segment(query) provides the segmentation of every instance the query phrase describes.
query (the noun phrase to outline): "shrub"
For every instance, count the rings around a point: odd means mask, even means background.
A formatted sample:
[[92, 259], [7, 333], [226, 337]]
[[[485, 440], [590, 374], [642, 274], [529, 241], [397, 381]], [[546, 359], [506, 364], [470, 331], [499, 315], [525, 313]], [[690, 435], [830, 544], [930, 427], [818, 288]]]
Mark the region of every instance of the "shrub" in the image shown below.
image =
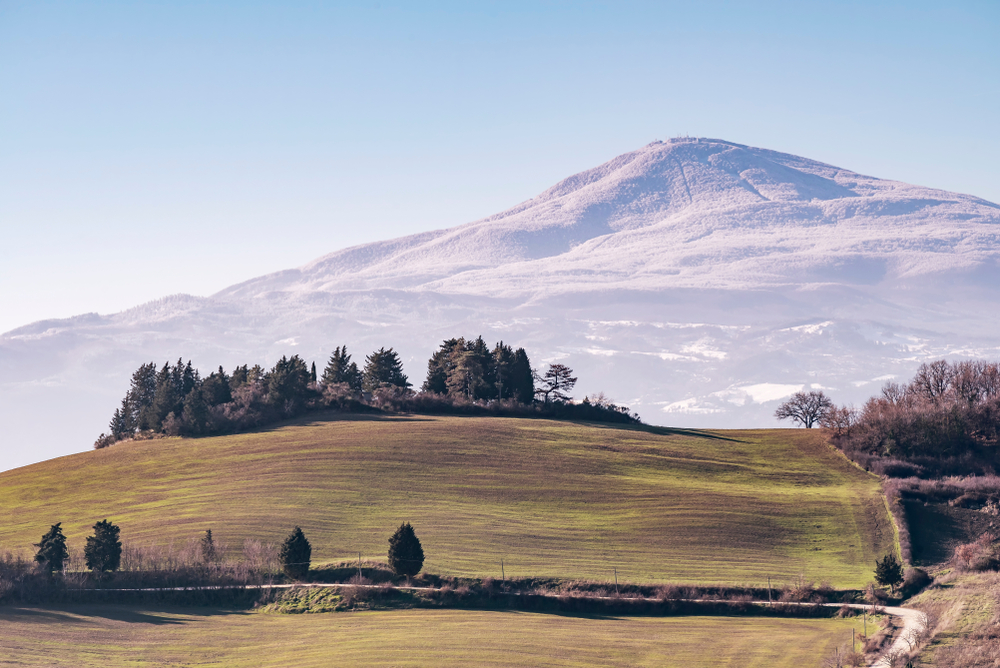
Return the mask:
[[925, 570], [918, 568], [909, 568], [905, 570], [901, 592], [904, 597], [908, 598], [916, 594], [928, 585], [932, 580], [929, 574]]
[[953, 563], [958, 570], [965, 571], [974, 571], [997, 570], [1000, 566], [1000, 546], [993, 535], [988, 532], [972, 543], [962, 544], [956, 547], [953, 556]]

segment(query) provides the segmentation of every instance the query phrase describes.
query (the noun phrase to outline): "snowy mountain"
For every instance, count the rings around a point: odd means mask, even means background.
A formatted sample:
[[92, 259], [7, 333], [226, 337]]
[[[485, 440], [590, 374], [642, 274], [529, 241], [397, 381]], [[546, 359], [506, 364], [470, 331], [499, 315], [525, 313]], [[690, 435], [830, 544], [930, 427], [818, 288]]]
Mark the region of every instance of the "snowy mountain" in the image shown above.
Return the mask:
[[117, 314], [35, 323], [0, 336], [0, 394], [7, 425], [33, 423], [42, 401], [67, 400], [78, 414], [46, 434], [15, 426], [13, 443], [32, 443], [33, 451], [6, 444], [0, 468], [83, 449], [102, 429], [125, 389], [130, 371], [143, 361], [191, 357], [203, 370], [297, 353], [322, 365], [334, 346], [347, 343], [358, 359], [376, 346], [394, 346], [403, 353], [411, 379], [419, 385], [430, 353], [444, 337], [465, 334], [524, 345], [537, 365], [558, 359], [578, 370], [580, 395], [602, 390], [639, 411], [647, 422], [694, 426], [772, 426], [775, 402], [804, 386], [825, 387], [836, 400], [860, 402], [889, 377], [908, 376], [920, 361], [938, 357], [997, 356], [1000, 349], [1000, 206], [974, 197], [878, 179], [791, 155], [710, 139], [683, 139], [654, 143], [563, 181], [538, 196], [497, 215], [462, 226], [336, 251], [304, 266], [250, 280], [206, 298], [176, 295]]

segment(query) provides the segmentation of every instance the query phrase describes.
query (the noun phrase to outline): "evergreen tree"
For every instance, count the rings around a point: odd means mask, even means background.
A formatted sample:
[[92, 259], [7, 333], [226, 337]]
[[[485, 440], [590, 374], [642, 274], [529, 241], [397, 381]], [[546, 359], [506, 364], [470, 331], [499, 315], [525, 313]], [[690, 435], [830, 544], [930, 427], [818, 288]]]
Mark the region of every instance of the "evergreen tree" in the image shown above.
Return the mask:
[[395, 574], [411, 577], [419, 573], [423, 566], [424, 556], [421, 544], [412, 527], [409, 523], [403, 523], [389, 539], [389, 546], [388, 557], [389, 565]]
[[544, 402], [549, 403], [550, 399], [560, 402], [569, 401], [571, 397], [567, 394], [576, 384], [577, 378], [572, 376], [573, 372], [568, 366], [560, 364], [552, 364], [542, 377], [538, 378], [542, 384], [534, 393], [544, 395]]
[[469, 344], [463, 349], [456, 350], [451, 357], [452, 367], [447, 379], [448, 394], [452, 396], [462, 396], [468, 399], [472, 400], [477, 398], [481, 387], [485, 384], [484, 377], [486, 373], [481, 356]]
[[883, 586], [889, 586], [891, 591], [894, 592], [895, 587], [903, 582], [903, 569], [902, 565], [897, 559], [894, 553], [890, 553], [884, 556], [882, 560], [876, 560], [875, 578], [878, 583]]
[[268, 402], [287, 415], [293, 415], [304, 409], [308, 391], [308, 387], [311, 377], [305, 363], [297, 354], [290, 358], [282, 357], [275, 365], [267, 377]]
[[44, 534], [39, 544], [34, 545], [38, 550], [34, 558], [48, 573], [62, 570], [64, 562], [69, 557], [66, 545], [66, 539], [61, 529], [61, 522], [51, 526], [49, 531]]
[[185, 366], [181, 367], [181, 361], [179, 358], [178, 363], [178, 369], [183, 369], [180, 373], [180, 382], [178, 388], [178, 393], [180, 397], [185, 397], [194, 389], [200, 385], [200, 378], [196, 369], [194, 369], [190, 360], [186, 364]]
[[303, 579], [308, 575], [311, 557], [311, 546], [300, 528], [296, 526], [284, 542], [281, 548], [280, 555], [283, 571], [289, 578], [299, 580]]
[[317, 370], [316, 365], [314, 360], [311, 364], [311, 370], [310, 374], [312, 383], [317, 383]]
[[440, 346], [438, 350], [434, 352], [428, 362], [427, 376], [421, 388], [421, 392], [431, 392], [441, 394], [448, 394], [448, 378], [454, 366], [452, 357], [456, 350], [464, 350], [464, 339], [456, 339], [452, 338], [444, 341]]
[[244, 384], [248, 382], [249, 370], [247, 365], [235, 367], [229, 381], [231, 391], [234, 391]]
[[513, 361], [510, 370], [510, 378], [509, 383], [511, 390], [510, 396], [521, 404], [533, 404], [535, 394], [534, 377], [528, 356], [523, 348], [519, 348], [515, 351]]
[[346, 346], [337, 346], [330, 358], [322, 376], [322, 385], [327, 386], [344, 383], [353, 391], [358, 393], [362, 388], [362, 375], [358, 368], [356, 363], [352, 362]]
[[200, 541], [200, 549], [203, 563], [211, 563], [216, 561], [218, 556], [214, 542], [211, 529], [208, 529]]
[[220, 366], [217, 372], [214, 372], [204, 379], [201, 384], [201, 391], [203, 399], [208, 406], [216, 406], [231, 402], [232, 398], [231, 380], [226, 374], [222, 366]]
[[512, 398], [512, 389], [511, 374], [515, 358], [515, 354], [511, 347], [506, 345], [501, 340], [495, 347], [492, 353], [494, 374], [494, 384], [495, 390], [494, 397], [501, 400]]
[[152, 423], [153, 419], [152, 409], [157, 383], [157, 372], [155, 363], [151, 362], [142, 365], [134, 372], [131, 381], [131, 386], [122, 404], [123, 408], [123, 424], [126, 430], [134, 431], [153, 429]]
[[402, 365], [398, 355], [392, 348], [387, 349], [381, 348], [366, 357], [366, 363], [363, 375], [363, 390], [373, 392], [381, 387], [392, 386], [407, 388], [411, 386], [402, 370]]
[[176, 367], [172, 367], [166, 362], [156, 375], [156, 388], [152, 406], [149, 411], [150, 415], [145, 421], [149, 429], [156, 431], [162, 431], [163, 422], [170, 413], [180, 414], [183, 406], [178, 406], [184, 398], [179, 395], [178, 388], [181, 374], [175, 372]]
[[203, 394], [201, 388], [195, 387], [190, 390], [183, 403], [182, 419], [181, 417], [183, 432], [190, 435], [201, 435], [208, 432], [209, 415], [208, 406], [204, 400]]
[[98, 573], [113, 571], [119, 569], [122, 549], [122, 545], [119, 539], [120, 528], [106, 519], [94, 525], [94, 535], [87, 538], [84, 553], [87, 568]]
[[116, 409], [109, 426], [109, 431], [115, 441], [122, 440], [129, 437], [134, 433], [134, 429], [129, 429], [128, 418], [129, 409], [126, 397], [123, 401], [122, 408]]

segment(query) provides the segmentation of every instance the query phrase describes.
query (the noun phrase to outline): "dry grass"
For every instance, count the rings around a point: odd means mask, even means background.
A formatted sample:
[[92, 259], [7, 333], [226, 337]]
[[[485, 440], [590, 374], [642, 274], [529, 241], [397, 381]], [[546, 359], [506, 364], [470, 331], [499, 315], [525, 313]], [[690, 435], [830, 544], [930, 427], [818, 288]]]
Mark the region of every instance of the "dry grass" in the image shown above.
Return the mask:
[[893, 536], [876, 479], [854, 467], [825, 443], [817, 430], [764, 430], [694, 433], [508, 418], [415, 417], [357, 418], [305, 421], [249, 434], [200, 439], [167, 439], [130, 443], [53, 460], [0, 474], [0, 506], [8, 511], [0, 528], [0, 549], [29, 550], [51, 523], [61, 521], [72, 546], [79, 548], [93, 523], [106, 517], [120, 524], [124, 541], [141, 545], [182, 543], [210, 528], [218, 542], [240, 547], [248, 538], [277, 545], [294, 525], [300, 525], [313, 544], [313, 562], [369, 557], [384, 559], [389, 534], [403, 521], [413, 522], [427, 555], [425, 570], [451, 575], [498, 576], [503, 558], [507, 577], [523, 575], [610, 580], [615, 566], [622, 581], [676, 582], [762, 585], [769, 574], [777, 584], [804, 577], [842, 587], [860, 587], [870, 579], [875, 558], [892, 549]]
[[1000, 573], [988, 573], [957, 575], [953, 574], [938, 578], [938, 583], [911, 601], [911, 605], [927, 612], [932, 622], [933, 640], [920, 656], [923, 665], [932, 665], [938, 668], [994, 668], [1000, 664]]

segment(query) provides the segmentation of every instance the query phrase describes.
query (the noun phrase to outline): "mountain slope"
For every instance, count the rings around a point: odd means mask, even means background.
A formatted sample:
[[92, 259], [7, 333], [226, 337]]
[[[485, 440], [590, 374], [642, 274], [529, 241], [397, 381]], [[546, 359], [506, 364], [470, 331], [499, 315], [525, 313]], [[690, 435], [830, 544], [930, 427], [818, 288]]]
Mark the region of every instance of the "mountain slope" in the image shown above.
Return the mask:
[[[861, 402], [889, 377], [910, 377], [920, 361], [946, 356], [1000, 356], [1000, 206], [974, 197], [874, 178], [796, 156], [712, 139], [685, 139], [654, 143], [560, 182], [534, 198], [491, 217], [461, 226], [336, 251], [301, 267], [255, 278], [208, 297], [176, 295], [119, 313], [35, 323], [0, 336], [0, 418], [10, 425], [2, 468], [85, 448], [102, 429], [123, 394], [131, 371], [144, 361], [190, 358], [203, 369], [274, 360], [295, 352], [322, 365], [333, 347], [347, 343], [358, 357], [382, 345], [401, 351], [407, 371], [418, 386], [428, 357], [443, 338], [480, 335], [525, 346], [536, 365], [561, 360], [580, 375], [579, 396], [601, 390], [638, 410], [647, 421], [688, 426], [767, 426], [777, 401], [798, 389], [824, 387], [840, 402]], [[52, 424], [43, 418], [53, 400], [63, 406], [64, 419]]]

